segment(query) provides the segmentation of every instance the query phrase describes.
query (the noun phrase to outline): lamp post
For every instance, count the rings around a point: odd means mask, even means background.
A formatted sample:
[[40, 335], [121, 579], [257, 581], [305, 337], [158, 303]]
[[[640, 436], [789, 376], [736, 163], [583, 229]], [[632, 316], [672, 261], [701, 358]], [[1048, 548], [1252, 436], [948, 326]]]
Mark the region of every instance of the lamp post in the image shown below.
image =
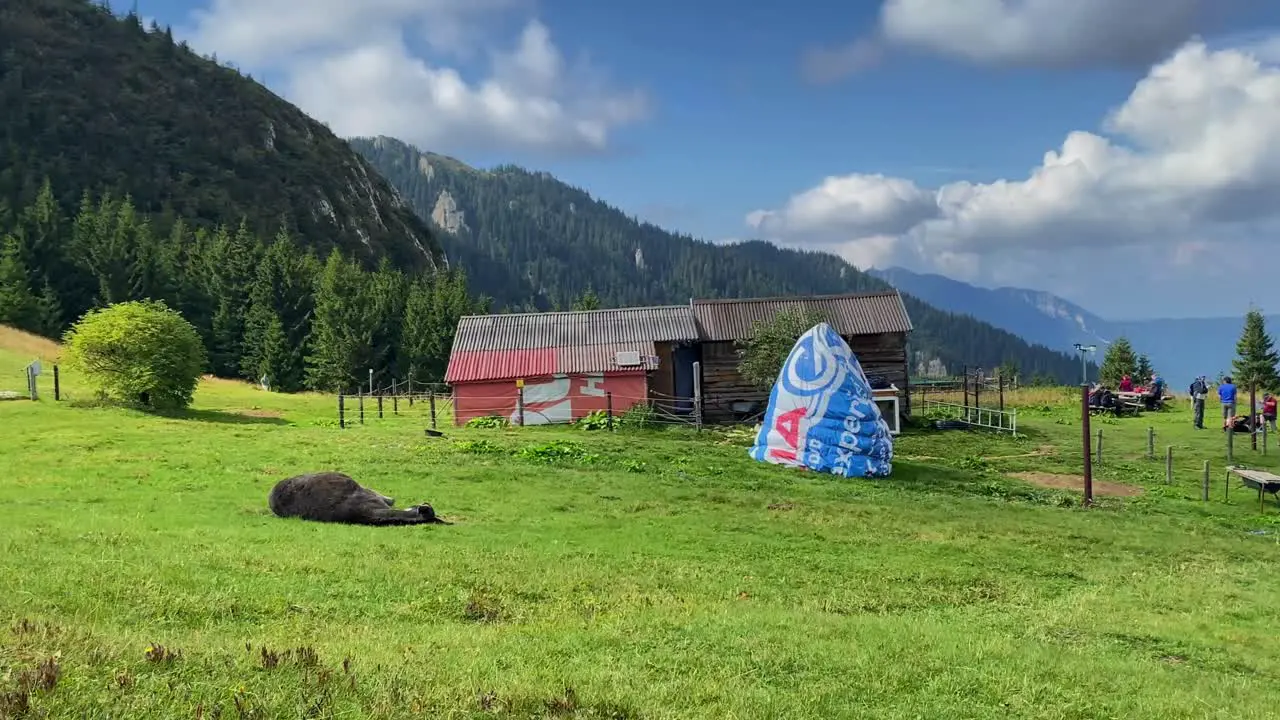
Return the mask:
[[1076, 343], [1073, 347], [1080, 353], [1082, 373], [1082, 384], [1088, 385], [1087, 372], [1087, 353], [1091, 353], [1096, 352], [1096, 345], [1084, 345], [1080, 343]]

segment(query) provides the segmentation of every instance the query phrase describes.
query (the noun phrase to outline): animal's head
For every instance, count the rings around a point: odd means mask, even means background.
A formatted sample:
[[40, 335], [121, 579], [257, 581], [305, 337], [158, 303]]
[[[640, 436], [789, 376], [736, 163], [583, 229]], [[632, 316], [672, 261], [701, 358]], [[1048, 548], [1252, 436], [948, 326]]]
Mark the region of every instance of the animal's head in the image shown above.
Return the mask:
[[451, 524], [437, 516], [434, 510], [430, 504], [425, 503], [417, 506], [418, 513], [423, 517], [426, 522], [441, 524]]

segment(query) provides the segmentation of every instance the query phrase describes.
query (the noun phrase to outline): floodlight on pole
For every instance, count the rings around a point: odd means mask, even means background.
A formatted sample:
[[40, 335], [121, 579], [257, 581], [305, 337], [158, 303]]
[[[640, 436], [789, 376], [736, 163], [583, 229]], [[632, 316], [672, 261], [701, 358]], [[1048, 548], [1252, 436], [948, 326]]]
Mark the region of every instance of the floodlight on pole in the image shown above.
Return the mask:
[[1087, 372], [1087, 353], [1095, 353], [1097, 349], [1096, 345], [1084, 345], [1080, 343], [1075, 343], [1073, 347], [1080, 353], [1082, 373], [1082, 385], [1088, 385]]

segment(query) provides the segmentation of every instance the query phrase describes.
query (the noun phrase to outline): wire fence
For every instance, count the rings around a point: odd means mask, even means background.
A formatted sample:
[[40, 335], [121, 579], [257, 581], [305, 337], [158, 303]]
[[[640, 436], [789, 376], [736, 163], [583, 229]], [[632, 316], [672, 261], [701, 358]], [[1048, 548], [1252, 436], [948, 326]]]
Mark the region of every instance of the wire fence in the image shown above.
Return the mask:
[[588, 424], [611, 428], [623, 425], [653, 427], [674, 426], [701, 427], [701, 404], [697, 398], [681, 398], [654, 393], [644, 396], [628, 395], [605, 391], [599, 395], [560, 397], [550, 400], [527, 398], [523, 388], [516, 388], [510, 394], [474, 394], [439, 384], [427, 385], [415, 384], [411, 393], [407, 383], [394, 383], [381, 388], [375, 387], [373, 393], [340, 394], [336, 398], [338, 422], [340, 428], [393, 421], [418, 423], [430, 430], [467, 425], [472, 427], [529, 426]]

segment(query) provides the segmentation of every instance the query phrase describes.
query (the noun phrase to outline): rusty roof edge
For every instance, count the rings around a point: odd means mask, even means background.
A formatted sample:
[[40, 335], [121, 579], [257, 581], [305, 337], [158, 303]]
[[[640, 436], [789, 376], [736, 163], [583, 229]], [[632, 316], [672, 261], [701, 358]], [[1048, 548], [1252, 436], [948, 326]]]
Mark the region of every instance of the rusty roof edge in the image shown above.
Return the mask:
[[887, 297], [895, 295], [901, 298], [900, 293], [896, 290], [889, 290], [859, 293], [846, 293], [811, 295], [789, 295], [765, 297], [729, 298], [691, 299], [691, 306], [721, 304], [772, 303], [785, 302], [794, 302]]
[[567, 316], [575, 315], [580, 316], [587, 316], [617, 312], [662, 311], [666, 310], [687, 311], [691, 307], [683, 305], [657, 305], [653, 306], [635, 306], [616, 308], [604, 308], [593, 310], [548, 311], [544, 312], [474, 314], [460, 316], [459, 321], [485, 319], [498, 317], [505, 318], [540, 317]]

